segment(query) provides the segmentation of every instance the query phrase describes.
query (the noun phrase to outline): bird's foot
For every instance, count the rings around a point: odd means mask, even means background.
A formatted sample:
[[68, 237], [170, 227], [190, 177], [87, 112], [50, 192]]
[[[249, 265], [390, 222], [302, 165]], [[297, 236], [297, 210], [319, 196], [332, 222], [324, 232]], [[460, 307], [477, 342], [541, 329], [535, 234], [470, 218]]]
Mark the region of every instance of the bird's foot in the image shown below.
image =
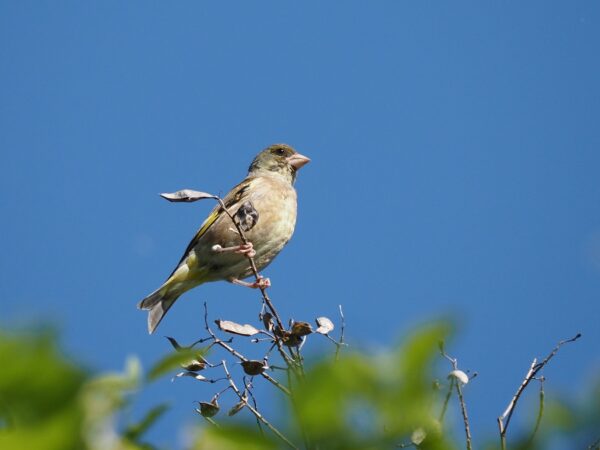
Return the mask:
[[213, 252], [219, 253], [232, 252], [245, 255], [252, 258], [256, 255], [256, 251], [253, 249], [253, 245], [250, 241], [246, 244], [242, 244], [238, 246], [226, 247], [222, 247], [217, 244], [212, 247]]
[[253, 245], [250, 241], [246, 244], [241, 244], [235, 252], [236, 253], [242, 254], [252, 258], [256, 255], [256, 251], [253, 249]]
[[261, 276], [259, 279], [253, 282], [247, 282], [242, 280], [236, 279], [230, 279], [231, 283], [250, 288], [257, 289], [265, 289], [271, 286], [270, 278], [265, 278]]

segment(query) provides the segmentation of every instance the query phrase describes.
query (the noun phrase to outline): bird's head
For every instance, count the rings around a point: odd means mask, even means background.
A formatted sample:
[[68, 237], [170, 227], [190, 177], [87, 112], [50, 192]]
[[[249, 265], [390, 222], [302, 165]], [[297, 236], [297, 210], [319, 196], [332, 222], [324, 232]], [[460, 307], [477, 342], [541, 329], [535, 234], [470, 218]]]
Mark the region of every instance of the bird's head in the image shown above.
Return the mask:
[[295, 151], [291, 146], [284, 144], [274, 144], [261, 151], [255, 158], [249, 168], [249, 176], [275, 176], [283, 178], [291, 183], [295, 181], [297, 171], [311, 160]]

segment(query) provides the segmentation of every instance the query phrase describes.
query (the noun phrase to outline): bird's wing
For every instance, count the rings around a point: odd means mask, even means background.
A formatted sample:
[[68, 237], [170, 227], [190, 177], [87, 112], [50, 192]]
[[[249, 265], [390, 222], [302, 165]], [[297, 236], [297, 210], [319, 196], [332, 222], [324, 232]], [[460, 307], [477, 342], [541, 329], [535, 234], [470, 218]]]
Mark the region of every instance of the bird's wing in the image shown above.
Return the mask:
[[[219, 203], [213, 209], [193, 238], [188, 245], [179, 262], [167, 279], [171, 277], [176, 270], [187, 257], [192, 249], [196, 246], [199, 241], [206, 232], [217, 220], [224, 212], [222, 207]], [[228, 210], [233, 208], [235, 213], [235, 206], [244, 202], [247, 196], [253, 179], [252, 177], [248, 177], [232, 189], [225, 197], [223, 201]]]

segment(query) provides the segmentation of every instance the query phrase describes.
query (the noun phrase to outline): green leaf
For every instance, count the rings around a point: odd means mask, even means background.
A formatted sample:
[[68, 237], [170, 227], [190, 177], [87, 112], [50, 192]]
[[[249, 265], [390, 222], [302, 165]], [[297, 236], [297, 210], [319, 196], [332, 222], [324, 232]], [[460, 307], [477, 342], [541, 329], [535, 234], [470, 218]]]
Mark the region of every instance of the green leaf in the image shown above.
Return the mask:
[[0, 373], [0, 422], [5, 426], [0, 431], [0, 449], [38, 448], [57, 450], [83, 448], [82, 436], [79, 430], [82, 424], [83, 413], [77, 397], [86, 376], [85, 372], [64, 357], [56, 347], [56, 334], [47, 330], [41, 332], [15, 333], [10, 334], [0, 331], [0, 359], [2, 366]]
[[415, 429], [421, 429], [426, 438], [420, 448], [449, 448], [441, 438], [434, 408], [434, 392], [431, 388], [433, 377], [433, 362], [438, 356], [438, 342], [447, 337], [451, 327], [446, 323], [440, 322], [419, 330], [405, 340], [405, 344], [397, 351], [376, 355], [349, 353], [342, 356], [337, 362], [323, 361], [307, 371], [305, 379], [295, 390], [295, 410], [297, 421], [308, 435], [308, 439], [320, 448], [339, 449], [391, 448], [403, 442], [410, 442], [410, 438]]

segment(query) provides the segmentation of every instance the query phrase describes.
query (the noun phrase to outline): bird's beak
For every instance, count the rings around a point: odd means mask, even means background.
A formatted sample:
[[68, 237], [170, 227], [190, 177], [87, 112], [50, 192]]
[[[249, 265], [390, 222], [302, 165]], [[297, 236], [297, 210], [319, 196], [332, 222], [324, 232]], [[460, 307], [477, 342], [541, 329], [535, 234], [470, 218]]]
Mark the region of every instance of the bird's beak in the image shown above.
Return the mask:
[[287, 162], [295, 169], [297, 170], [299, 169], [306, 164], [310, 162], [310, 159], [307, 157], [298, 153], [291, 155], [287, 158]]

